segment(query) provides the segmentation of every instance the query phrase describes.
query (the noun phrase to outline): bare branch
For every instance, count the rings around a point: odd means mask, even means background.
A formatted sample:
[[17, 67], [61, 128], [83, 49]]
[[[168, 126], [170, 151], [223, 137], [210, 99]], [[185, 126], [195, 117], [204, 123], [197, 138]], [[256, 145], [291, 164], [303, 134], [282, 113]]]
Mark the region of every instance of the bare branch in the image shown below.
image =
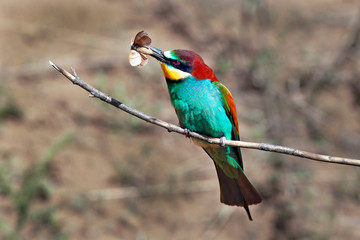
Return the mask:
[[[161, 120], [143, 113], [126, 105], [102, 92], [83, 81], [76, 73], [74, 69], [71, 69], [72, 73], [67, 72], [67, 71], [50, 61], [48, 63], [61, 73], [73, 83], [88, 91], [92, 97], [98, 98], [103, 101], [134, 116], [143, 120], [166, 129], [170, 132], [174, 132], [204, 141], [211, 144], [223, 144], [223, 141], [219, 138], [214, 138], [210, 137], [186, 130], [180, 127]], [[258, 143], [241, 141], [225, 140], [224, 142], [226, 146], [230, 146], [254, 149], [265, 151], [275, 152], [283, 154], [291, 155], [312, 160], [324, 162], [348, 165], [356, 166], [360, 166], [360, 160], [322, 155], [296, 149], [293, 148], [265, 143]]]

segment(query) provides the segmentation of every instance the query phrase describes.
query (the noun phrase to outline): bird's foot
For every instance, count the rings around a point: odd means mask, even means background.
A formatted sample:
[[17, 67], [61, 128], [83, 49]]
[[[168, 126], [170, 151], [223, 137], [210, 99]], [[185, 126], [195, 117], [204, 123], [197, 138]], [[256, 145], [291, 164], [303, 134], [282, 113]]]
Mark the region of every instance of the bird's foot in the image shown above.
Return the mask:
[[190, 138], [190, 130], [186, 128], [184, 128], [184, 134], [186, 138]]
[[220, 139], [220, 144], [218, 144], [222, 147], [225, 147], [225, 143], [226, 137], [224, 136], [223, 135]]

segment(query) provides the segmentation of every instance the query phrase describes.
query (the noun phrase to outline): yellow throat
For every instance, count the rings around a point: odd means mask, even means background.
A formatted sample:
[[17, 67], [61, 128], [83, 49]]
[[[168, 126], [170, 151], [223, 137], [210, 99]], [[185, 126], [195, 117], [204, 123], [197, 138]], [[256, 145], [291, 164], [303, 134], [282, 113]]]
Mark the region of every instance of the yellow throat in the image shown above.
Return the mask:
[[190, 74], [190, 73], [185, 72], [168, 65], [164, 64], [165, 63], [160, 62], [161, 67], [163, 71], [165, 78], [173, 81], [177, 81], [185, 78], [191, 75]]

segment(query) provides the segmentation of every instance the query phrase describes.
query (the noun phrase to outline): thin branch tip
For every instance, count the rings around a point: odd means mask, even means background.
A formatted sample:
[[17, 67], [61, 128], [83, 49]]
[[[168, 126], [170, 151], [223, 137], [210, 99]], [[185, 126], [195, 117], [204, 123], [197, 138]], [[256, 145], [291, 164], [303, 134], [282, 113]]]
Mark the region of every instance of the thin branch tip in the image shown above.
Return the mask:
[[49, 64], [53, 67], [58, 71], [60, 71], [60, 67], [58, 66], [50, 60], [49, 59]]

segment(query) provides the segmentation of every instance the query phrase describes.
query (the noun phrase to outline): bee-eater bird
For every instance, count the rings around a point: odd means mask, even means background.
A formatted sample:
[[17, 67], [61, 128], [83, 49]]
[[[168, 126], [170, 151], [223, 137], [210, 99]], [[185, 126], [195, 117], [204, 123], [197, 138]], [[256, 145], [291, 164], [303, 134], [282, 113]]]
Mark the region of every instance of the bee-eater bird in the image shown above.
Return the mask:
[[[189, 130], [212, 137], [224, 139], [239, 140], [238, 123], [235, 104], [230, 92], [217, 78], [211, 68], [206, 65], [201, 57], [193, 51], [187, 50], [173, 50], [164, 52], [156, 48], [149, 46], [149, 55], [158, 60], [160, 64], [166, 80], [172, 104], [174, 107], [179, 120], [180, 126]], [[212, 159], [215, 164], [220, 186], [220, 199], [222, 203], [229, 205], [244, 206], [250, 220], [252, 220], [248, 205], [257, 204], [261, 202], [262, 198], [244, 174], [244, 170], [240, 148], [236, 147], [222, 146], [203, 142], [199, 140], [193, 139], [194, 143], [202, 147], [205, 151]]]

